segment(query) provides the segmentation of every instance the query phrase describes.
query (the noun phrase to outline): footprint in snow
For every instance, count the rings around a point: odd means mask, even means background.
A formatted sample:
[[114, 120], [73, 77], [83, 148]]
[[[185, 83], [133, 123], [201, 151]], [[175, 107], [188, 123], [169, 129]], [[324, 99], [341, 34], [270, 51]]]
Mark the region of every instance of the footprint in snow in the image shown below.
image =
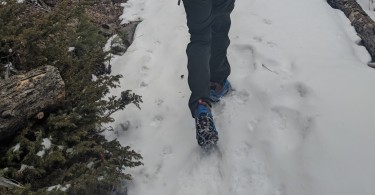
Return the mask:
[[279, 89], [276, 90], [274, 95], [278, 95], [276, 96], [278, 97], [274, 96], [274, 101], [277, 102], [284, 102], [280, 100], [287, 100], [292, 101], [296, 105], [305, 104], [303, 103], [307, 100], [302, 100], [309, 97], [312, 95], [312, 90], [305, 84], [301, 82], [291, 82], [293, 83], [281, 84], [280, 83]]
[[264, 24], [271, 25], [273, 23], [272, 20], [268, 19], [264, 19], [262, 20]]
[[153, 119], [151, 123], [150, 122], [150, 126], [157, 128], [161, 126], [161, 124], [164, 119], [165, 118], [161, 115], [156, 115]]
[[254, 36], [253, 39], [254, 40], [257, 42], [259, 42], [259, 43], [263, 41], [263, 39], [262, 38], [258, 36]]
[[251, 97], [250, 96], [249, 92], [245, 91], [233, 91], [231, 95], [231, 100], [232, 98], [234, 102], [241, 105], [245, 104]]
[[254, 120], [251, 120], [251, 121], [247, 123], [247, 127], [248, 129], [251, 133], [255, 131], [258, 124], [260, 120], [258, 119]]
[[281, 136], [289, 140], [289, 145], [293, 145], [295, 146], [302, 142], [302, 140], [306, 138], [313, 129], [315, 118], [314, 116], [308, 116], [303, 114], [296, 110], [281, 106], [277, 106], [272, 108], [271, 107], [271, 112], [269, 118], [271, 126], [275, 128], [275, 130], [282, 130], [278, 132], [285, 132], [278, 135], [285, 135]]
[[155, 102], [157, 106], [161, 106], [164, 102], [164, 100], [158, 98], [158, 99], [155, 100]]
[[143, 80], [140, 84], [140, 87], [147, 87], [149, 85], [144, 81]]
[[271, 41], [268, 41], [266, 42], [267, 46], [268, 46], [272, 48], [277, 46], [277, 44]]
[[[276, 44], [272, 42], [267, 42], [267, 51], [263, 51], [264, 53], [259, 52], [257, 48], [251, 45], [243, 44], [235, 44], [231, 47], [233, 47], [233, 52], [231, 52], [231, 55], [234, 55], [233, 59], [239, 59], [240, 61], [235, 63], [239, 67], [238, 72], [232, 73], [240, 77], [245, 77], [253, 73], [258, 70], [264, 70], [272, 73], [276, 75], [285, 76], [289, 77], [292, 73], [293, 69], [293, 63], [287, 59], [286, 59], [284, 54], [282, 50], [275, 48]], [[260, 37], [256, 35], [253, 39], [258, 42], [262, 42], [264, 40]]]
[[[233, 55], [233, 59], [239, 60], [238, 61], [234, 63], [240, 68], [236, 69], [239, 71], [232, 74], [235, 75], [240, 78], [243, 77], [247, 77], [248, 75], [253, 73], [256, 69], [256, 67], [254, 61], [255, 48], [251, 45], [243, 44], [234, 44], [232, 45], [233, 49], [229, 54]], [[259, 37], [253, 38], [259, 41], [263, 40]]]
[[238, 143], [238, 146], [235, 151], [235, 154], [238, 158], [243, 159], [241, 158], [246, 158], [250, 156], [250, 153], [253, 147], [248, 141], [244, 141], [240, 143]]
[[310, 91], [306, 85], [302, 83], [296, 83], [295, 86], [295, 88], [301, 98], [304, 98], [308, 96], [309, 94], [310, 96]]
[[172, 146], [164, 146], [162, 150], [161, 156], [164, 158], [168, 158], [173, 152], [173, 150]]
[[[273, 48], [277, 46], [277, 44], [271, 41], [266, 41], [265, 43], [268, 47]], [[263, 38], [259, 36], [254, 36], [253, 39], [254, 40], [259, 43], [262, 43], [263, 42]]]

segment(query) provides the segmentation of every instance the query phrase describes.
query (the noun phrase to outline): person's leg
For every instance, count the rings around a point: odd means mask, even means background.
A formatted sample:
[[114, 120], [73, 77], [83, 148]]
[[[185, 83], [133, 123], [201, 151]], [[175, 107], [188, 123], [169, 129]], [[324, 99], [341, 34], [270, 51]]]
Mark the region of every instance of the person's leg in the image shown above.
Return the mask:
[[209, 64], [211, 53], [211, 36], [212, 12], [212, 8], [213, 0], [183, 0], [184, 5], [187, 16], [187, 24], [189, 28], [190, 38], [190, 42], [187, 47], [188, 65], [188, 82], [191, 92], [192, 92], [189, 101], [189, 107], [191, 111], [193, 117], [198, 104], [198, 100], [202, 99], [208, 102], [209, 101], [210, 87], [210, 71]]
[[213, 5], [213, 9], [212, 11], [214, 15], [212, 26], [212, 42], [211, 47], [210, 70], [211, 73], [210, 78], [211, 82], [214, 82], [218, 84], [223, 85], [230, 73], [230, 65], [227, 58], [227, 49], [230, 43], [228, 35], [230, 29], [231, 23], [230, 14], [234, 7], [234, 0], [214, 0]]

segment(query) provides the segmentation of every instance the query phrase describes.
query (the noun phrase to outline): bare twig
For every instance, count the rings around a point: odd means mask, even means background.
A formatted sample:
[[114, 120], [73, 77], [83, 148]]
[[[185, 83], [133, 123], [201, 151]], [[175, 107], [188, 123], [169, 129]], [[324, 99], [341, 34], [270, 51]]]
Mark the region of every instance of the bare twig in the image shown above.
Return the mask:
[[262, 64], [262, 67], [273, 73], [278, 74], [278, 73], [268, 68], [266, 65]]

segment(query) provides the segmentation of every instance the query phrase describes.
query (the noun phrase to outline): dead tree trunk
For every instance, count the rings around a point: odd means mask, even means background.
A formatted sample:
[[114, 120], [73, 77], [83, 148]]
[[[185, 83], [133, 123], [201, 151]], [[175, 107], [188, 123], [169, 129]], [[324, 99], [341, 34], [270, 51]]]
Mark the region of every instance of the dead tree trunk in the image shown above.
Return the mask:
[[63, 101], [65, 95], [65, 91], [64, 89], [65, 85], [61, 77], [57, 68], [52, 66], [45, 66], [33, 70], [23, 75], [17, 75], [9, 78], [9, 79], [0, 81], [0, 140], [6, 139], [15, 134], [17, 130], [23, 127], [31, 117], [36, 117], [37, 114], [57, 105]]
[[327, 0], [328, 3], [332, 8], [339, 9], [344, 12], [354, 27], [359, 36], [362, 40], [364, 45], [370, 54], [373, 62], [374, 62], [375, 58], [375, 23], [367, 14], [356, 1], [357, 0]]

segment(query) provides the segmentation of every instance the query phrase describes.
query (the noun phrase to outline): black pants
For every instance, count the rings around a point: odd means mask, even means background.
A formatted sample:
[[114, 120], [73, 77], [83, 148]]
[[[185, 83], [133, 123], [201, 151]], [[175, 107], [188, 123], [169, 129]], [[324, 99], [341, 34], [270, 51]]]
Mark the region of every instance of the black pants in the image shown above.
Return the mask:
[[187, 47], [188, 67], [188, 83], [191, 91], [191, 95], [189, 101], [189, 107], [193, 116], [196, 109], [198, 100], [203, 99], [209, 102], [210, 82], [216, 82], [222, 84], [226, 80], [230, 73], [230, 65], [227, 58], [227, 49], [230, 43], [228, 34], [231, 24], [230, 14], [234, 7], [234, 0], [183, 0], [184, 5], [187, 16], [187, 24], [189, 28], [190, 38], [190, 42]]

